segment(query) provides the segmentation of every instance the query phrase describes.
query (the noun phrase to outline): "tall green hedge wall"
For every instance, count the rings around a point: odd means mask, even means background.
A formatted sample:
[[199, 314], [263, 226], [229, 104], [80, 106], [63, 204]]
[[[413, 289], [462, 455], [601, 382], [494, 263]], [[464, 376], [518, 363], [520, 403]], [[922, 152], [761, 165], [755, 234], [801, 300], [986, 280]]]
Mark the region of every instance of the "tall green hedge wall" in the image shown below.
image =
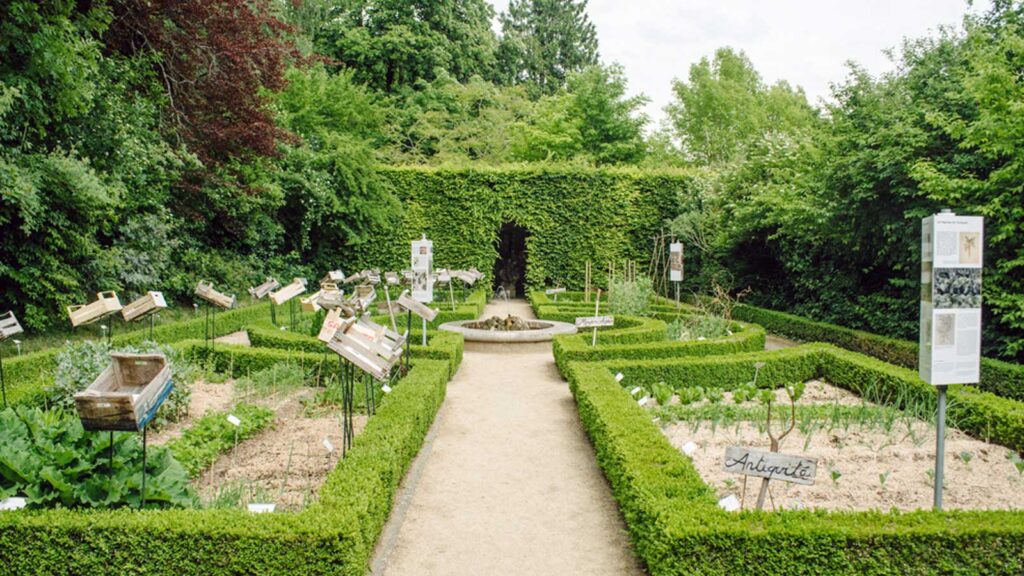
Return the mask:
[[532, 287], [555, 281], [570, 287], [583, 288], [585, 261], [592, 260], [596, 282], [603, 282], [608, 263], [630, 258], [644, 263], [649, 259], [653, 234], [662, 227], [665, 219], [678, 212], [679, 200], [688, 198], [694, 180], [690, 173], [560, 167], [484, 168], [462, 169], [415, 167], [383, 168], [382, 173], [402, 201], [404, 209], [398, 220], [372, 234], [372, 240], [352, 247], [352, 257], [363, 264], [395, 269], [409, 265], [409, 241], [425, 233], [434, 243], [436, 265], [460, 268], [474, 266], [490, 275], [497, 257], [496, 243], [502, 224], [513, 222], [529, 230], [527, 280]]

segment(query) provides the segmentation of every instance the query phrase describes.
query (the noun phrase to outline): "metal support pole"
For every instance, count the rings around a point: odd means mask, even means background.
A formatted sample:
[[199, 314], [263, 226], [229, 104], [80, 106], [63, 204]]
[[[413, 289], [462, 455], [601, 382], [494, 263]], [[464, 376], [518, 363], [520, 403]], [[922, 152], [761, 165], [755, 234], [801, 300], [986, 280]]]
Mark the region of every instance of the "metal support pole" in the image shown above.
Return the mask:
[[424, 317], [422, 320], [422, 345], [425, 346], [427, 345], [427, 321]]
[[210, 332], [210, 324], [209, 320], [210, 314], [210, 305], [205, 303], [204, 308], [204, 346], [209, 348]]
[[411, 344], [411, 322], [412, 312], [407, 310], [407, 325], [406, 330], [405, 353], [405, 374], [409, 373], [410, 352]]
[[385, 286], [384, 289], [388, 311], [391, 322], [394, 332], [398, 333], [395, 317], [394, 311], [392, 306], [389, 293], [390, 291], [388, 286]]
[[6, 390], [5, 383], [5, 379], [2, 354], [2, 349], [0, 349], [0, 391], [2, 391], [3, 402], [5, 410], [7, 407]]
[[936, 433], [936, 452], [934, 485], [934, 509], [941, 512], [942, 506], [942, 495], [944, 475], [944, 461], [945, 457], [944, 450], [946, 410], [946, 401], [947, 385], [937, 385], [938, 399]]
[[114, 432], [112, 429], [109, 434], [109, 456], [111, 472], [113, 472], [114, 447]]
[[108, 326], [107, 337], [107, 341], [108, 345], [112, 346], [112, 341], [114, 321], [114, 316], [109, 316], [107, 322]]
[[269, 301], [272, 324], [277, 328], [276, 311], [276, 305], [273, 300]]
[[151, 342], [154, 341], [153, 336], [154, 327], [156, 314], [150, 314], [149, 319], [149, 339]]
[[217, 308], [213, 307], [212, 311], [211, 320], [211, 329], [210, 348], [211, 352], [215, 352], [216, 326], [216, 322]]
[[147, 457], [147, 427], [143, 427], [142, 460], [142, 471], [141, 494], [141, 498], [140, 509], [144, 509], [146, 498], [146, 479], [147, 473], [146, 469]]

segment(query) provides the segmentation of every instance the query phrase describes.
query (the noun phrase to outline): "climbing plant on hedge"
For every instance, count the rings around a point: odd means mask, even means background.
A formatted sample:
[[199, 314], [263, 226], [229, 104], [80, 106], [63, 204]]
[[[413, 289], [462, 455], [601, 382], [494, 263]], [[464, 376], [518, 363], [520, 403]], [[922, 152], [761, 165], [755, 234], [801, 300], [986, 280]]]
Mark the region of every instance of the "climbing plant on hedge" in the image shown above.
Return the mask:
[[548, 167], [456, 168], [399, 167], [382, 169], [381, 173], [405, 206], [402, 216], [390, 226], [373, 231], [374, 241], [351, 247], [352, 266], [375, 266], [398, 269], [409, 264], [409, 241], [425, 233], [434, 241], [435, 266], [463, 267], [474, 266], [490, 274], [497, 257], [496, 243], [501, 225], [509, 221], [529, 229], [527, 283], [533, 287], [556, 282], [571, 288], [583, 288], [585, 260], [593, 261], [595, 282], [604, 283], [608, 263], [630, 258], [645, 263], [649, 258], [652, 236], [678, 209], [678, 202], [692, 189], [693, 175], [684, 171], [641, 171], [633, 169], [600, 169], [552, 166]]

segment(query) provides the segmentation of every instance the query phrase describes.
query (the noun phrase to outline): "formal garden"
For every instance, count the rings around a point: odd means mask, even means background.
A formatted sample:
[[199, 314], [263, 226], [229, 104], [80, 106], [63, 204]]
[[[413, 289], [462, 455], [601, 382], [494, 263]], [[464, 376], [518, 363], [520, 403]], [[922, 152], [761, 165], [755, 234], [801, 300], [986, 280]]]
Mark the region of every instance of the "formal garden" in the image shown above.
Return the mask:
[[788, 81], [767, 82], [742, 50], [726, 47], [673, 74], [671, 101], [655, 126], [622, 66], [601, 60], [586, 0], [390, 2], [227, 0], [60, 2], [0, 1], [0, 572], [15, 574], [878, 574], [1024, 574], [1024, 170], [1020, 122], [1024, 4], [1007, 0], [966, 13], [962, 25], [907, 39], [892, 51], [893, 71], [874, 76], [853, 63], [817, 103]]

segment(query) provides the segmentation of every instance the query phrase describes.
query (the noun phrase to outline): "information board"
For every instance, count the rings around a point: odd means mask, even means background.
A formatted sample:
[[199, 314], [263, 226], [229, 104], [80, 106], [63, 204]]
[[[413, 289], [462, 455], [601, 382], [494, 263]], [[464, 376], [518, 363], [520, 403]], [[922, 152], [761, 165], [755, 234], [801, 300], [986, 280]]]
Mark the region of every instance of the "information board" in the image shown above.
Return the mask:
[[978, 383], [980, 374], [983, 243], [983, 217], [962, 216], [946, 211], [923, 219], [922, 224], [922, 250], [919, 355], [919, 375], [925, 382], [935, 385]]

